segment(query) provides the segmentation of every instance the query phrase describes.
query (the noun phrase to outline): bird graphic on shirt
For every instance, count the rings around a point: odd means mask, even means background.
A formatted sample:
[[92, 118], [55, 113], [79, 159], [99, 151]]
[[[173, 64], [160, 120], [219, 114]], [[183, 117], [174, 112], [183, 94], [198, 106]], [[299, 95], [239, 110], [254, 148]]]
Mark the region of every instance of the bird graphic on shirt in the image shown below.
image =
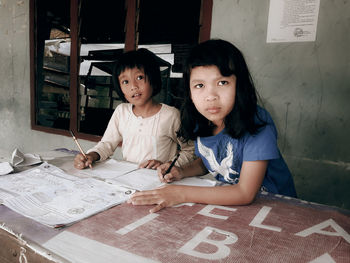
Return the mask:
[[212, 149], [207, 147], [201, 143], [199, 136], [197, 139], [197, 143], [199, 152], [208, 162], [212, 171], [209, 172], [215, 177], [216, 177], [216, 175], [221, 174], [227, 182], [233, 183], [235, 179], [233, 179], [228, 175], [233, 174], [237, 175], [239, 173], [230, 168], [233, 162], [233, 147], [232, 143], [228, 142], [226, 149], [226, 156], [219, 164], [215, 157], [215, 155]]

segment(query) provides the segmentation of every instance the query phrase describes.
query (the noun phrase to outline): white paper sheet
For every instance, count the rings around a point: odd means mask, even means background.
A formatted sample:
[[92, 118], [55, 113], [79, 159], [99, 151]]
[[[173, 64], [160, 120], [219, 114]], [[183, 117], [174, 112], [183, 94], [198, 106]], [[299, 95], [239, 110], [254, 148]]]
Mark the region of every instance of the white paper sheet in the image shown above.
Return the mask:
[[13, 167], [12, 166], [9, 162], [1, 162], [0, 165], [0, 175], [5, 175], [10, 173], [14, 171]]
[[150, 190], [154, 189], [163, 185], [164, 183], [160, 182], [156, 170], [148, 169], [137, 169], [120, 176], [108, 179], [107, 181], [112, 184], [119, 185], [129, 188], [141, 191], [144, 190]]
[[114, 159], [110, 159], [103, 162], [97, 162], [93, 164], [93, 168], [91, 169], [86, 169], [77, 171], [80, 175], [84, 175], [88, 177], [92, 177], [100, 179], [104, 179], [104, 180], [113, 178], [118, 177], [125, 174], [138, 169], [138, 165], [134, 163], [123, 161], [118, 161]]
[[41, 157], [37, 154], [28, 153], [24, 154], [16, 148], [13, 152], [12, 155], [12, 165], [15, 167], [21, 167], [28, 166], [36, 164], [42, 163]]

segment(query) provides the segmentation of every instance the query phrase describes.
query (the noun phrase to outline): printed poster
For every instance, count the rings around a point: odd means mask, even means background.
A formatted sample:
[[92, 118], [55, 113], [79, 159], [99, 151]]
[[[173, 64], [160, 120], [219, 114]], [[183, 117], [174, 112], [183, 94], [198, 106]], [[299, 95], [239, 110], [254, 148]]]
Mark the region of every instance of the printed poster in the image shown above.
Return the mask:
[[267, 43], [282, 42], [294, 42], [315, 41], [316, 37], [317, 25], [320, 4], [320, 0], [270, 0], [267, 34]]

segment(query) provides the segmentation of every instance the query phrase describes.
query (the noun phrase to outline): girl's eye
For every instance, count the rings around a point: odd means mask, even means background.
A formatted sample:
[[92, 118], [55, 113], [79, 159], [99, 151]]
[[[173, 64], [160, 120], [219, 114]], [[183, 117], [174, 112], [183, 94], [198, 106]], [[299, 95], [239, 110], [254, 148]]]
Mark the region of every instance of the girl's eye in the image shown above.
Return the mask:
[[128, 84], [128, 80], [122, 80], [121, 83], [123, 85], [127, 85]]
[[228, 81], [224, 80], [222, 80], [218, 82], [219, 87], [220, 86], [227, 85], [228, 83]]
[[193, 86], [195, 87], [194, 88], [200, 89], [201, 88], [205, 85], [201, 84], [197, 84]]
[[138, 77], [137, 75], [137, 80], [141, 80], [145, 78], [144, 77], [143, 75], [139, 75]]

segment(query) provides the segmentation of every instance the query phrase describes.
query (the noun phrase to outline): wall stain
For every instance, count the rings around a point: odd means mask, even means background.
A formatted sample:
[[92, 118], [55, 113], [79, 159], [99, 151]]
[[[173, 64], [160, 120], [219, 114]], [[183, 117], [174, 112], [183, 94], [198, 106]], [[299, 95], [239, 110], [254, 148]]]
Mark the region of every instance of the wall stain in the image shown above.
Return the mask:
[[284, 128], [283, 141], [282, 145], [282, 149], [283, 153], [285, 151], [286, 141], [287, 134], [288, 124], [288, 120], [289, 106], [291, 103], [292, 102], [288, 102], [284, 103], [286, 104], [285, 121]]
[[348, 162], [337, 161], [327, 160], [320, 160], [305, 157], [301, 157], [289, 155], [285, 155], [285, 154], [283, 155], [287, 158], [296, 159], [298, 160], [298, 162], [306, 161], [310, 162], [319, 163], [330, 165], [331, 165], [344, 168], [346, 171], [350, 171], [350, 163]]
[[[299, 114], [299, 117], [297, 125], [297, 131], [301, 131], [299, 130], [301, 130], [301, 126], [303, 118], [303, 112], [302, 114], [303, 110], [302, 105], [299, 106], [299, 107], [301, 110]], [[299, 140], [299, 137], [300, 133], [298, 132], [297, 132], [297, 136]]]
[[321, 70], [320, 62], [319, 59], [319, 55], [318, 50], [316, 50], [315, 55], [317, 63], [317, 69], [319, 74], [320, 84], [320, 95], [318, 103], [318, 107], [316, 116], [315, 121], [315, 127], [318, 128], [318, 123], [323, 103], [324, 89], [323, 80], [322, 76], [323, 77]]

